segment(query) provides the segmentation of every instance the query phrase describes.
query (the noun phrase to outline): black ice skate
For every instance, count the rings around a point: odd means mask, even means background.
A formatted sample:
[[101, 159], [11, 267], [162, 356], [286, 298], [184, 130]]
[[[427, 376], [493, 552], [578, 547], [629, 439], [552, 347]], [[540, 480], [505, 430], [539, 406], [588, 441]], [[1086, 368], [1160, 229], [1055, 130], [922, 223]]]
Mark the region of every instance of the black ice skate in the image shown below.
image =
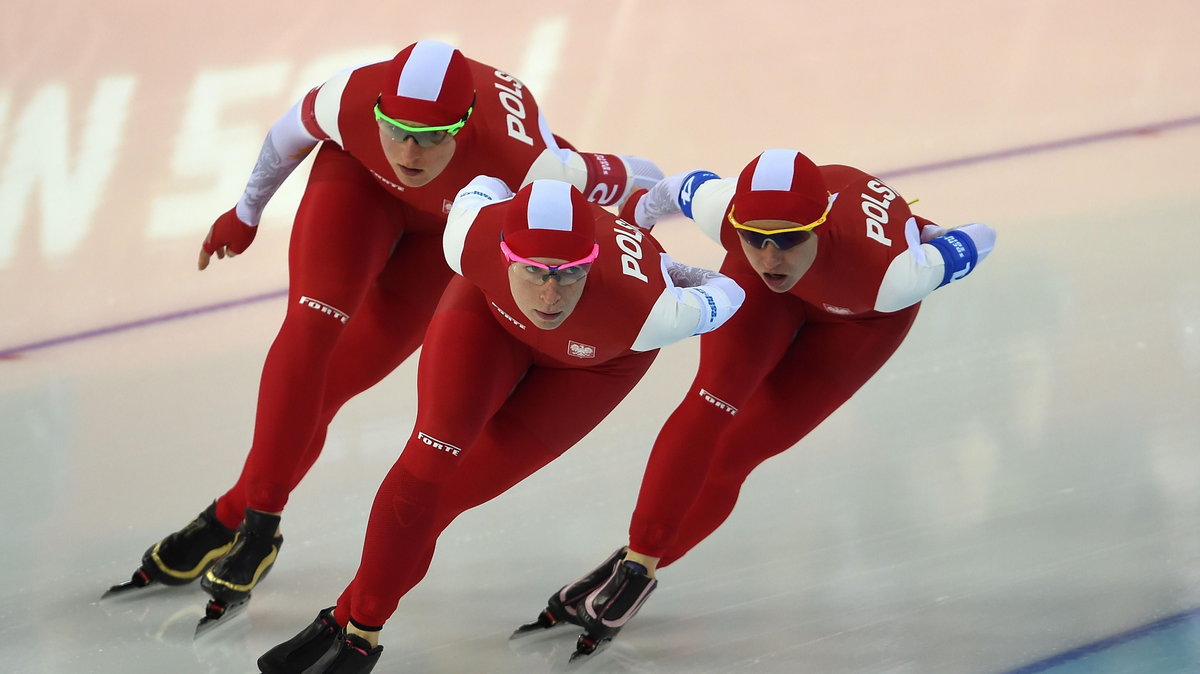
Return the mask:
[[302, 674], [368, 674], [374, 667], [382, 654], [383, 646], [372, 647], [366, 640], [354, 634], [347, 634], [343, 628], [331, 647], [309, 668], [302, 670]]
[[584, 576], [564, 586], [549, 598], [547, 605], [534, 621], [521, 626], [510, 635], [510, 641], [541, 633], [547, 630], [569, 624], [583, 626], [576, 614], [576, 605], [589, 594], [603, 585], [612, 575], [616, 566], [624, 556], [626, 548], [622, 547], [616, 550], [603, 562]]
[[166, 585], [183, 585], [196, 580], [218, 560], [230, 550], [236, 531], [226, 527], [215, 518], [215, 501], [182, 529], [169, 535], [149, 548], [144, 555], [140, 566], [133, 574], [131, 580], [111, 587], [101, 598], [144, 587], [156, 582]]
[[212, 597], [205, 608], [205, 616], [197, 625], [196, 636], [200, 636], [219, 621], [227, 622], [236, 613], [241, 611], [249, 600], [251, 592], [265, 577], [272, 567], [283, 542], [282, 536], [277, 534], [280, 517], [247, 508], [245, 518], [239, 527], [231, 548], [201, 579], [201, 585]]
[[578, 638], [575, 652], [570, 659], [571, 663], [586, 658], [601, 651], [609, 645], [614, 637], [637, 612], [657, 586], [657, 581], [647, 575], [645, 567], [634, 562], [626, 561], [618, 564], [611, 575], [602, 586], [592, 592], [577, 605], [577, 615], [586, 632]]
[[315, 663], [334, 646], [335, 642], [344, 633], [333, 617], [334, 606], [321, 611], [312, 623], [291, 639], [274, 647], [258, 659], [257, 663], [261, 672], [265, 674], [285, 674], [302, 673]]

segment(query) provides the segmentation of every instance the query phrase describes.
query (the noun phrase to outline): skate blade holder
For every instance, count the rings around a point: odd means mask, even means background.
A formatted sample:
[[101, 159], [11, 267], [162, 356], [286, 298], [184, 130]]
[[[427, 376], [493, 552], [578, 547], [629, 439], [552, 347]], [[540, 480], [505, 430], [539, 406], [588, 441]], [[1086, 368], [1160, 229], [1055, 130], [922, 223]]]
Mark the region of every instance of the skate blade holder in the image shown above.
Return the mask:
[[138, 568], [132, 575], [130, 580], [125, 582], [113, 585], [101, 596], [101, 600], [107, 599], [111, 597], [123, 595], [135, 590], [144, 588], [154, 583], [154, 581], [142, 568]]
[[569, 619], [557, 619], [547, 608], [541, 612], [536, 620], [518, 627], [509, 637], [510, 641], [523, 639], [546, 634], [558, 634], [563, 626], [578, 625]]
[[244, 613], [251, 596], [248, 594], [237, 602], [228, 603], [217, 599], [210, 599], [205, 608], [205, 616], [198, 622], [193, 639], [199, 639], [215, 630], [218, 626], [230, 623], [237, 616]]
[[578, 638], [575, 652], [569, 658], [568, 664], [575, 665], [580, 665], [588, 661], [595, 656], [603, 652], [613, 643], [612, 636], [598, 639], [585, 632]]

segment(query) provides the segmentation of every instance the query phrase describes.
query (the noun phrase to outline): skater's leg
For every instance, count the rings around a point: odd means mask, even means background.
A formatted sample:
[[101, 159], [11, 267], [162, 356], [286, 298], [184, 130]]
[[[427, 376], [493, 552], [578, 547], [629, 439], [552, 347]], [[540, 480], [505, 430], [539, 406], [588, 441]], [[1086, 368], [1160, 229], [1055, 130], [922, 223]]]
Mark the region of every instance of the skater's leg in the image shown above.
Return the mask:
[[[529, 369], [504, 402], [453, 469], [446, 472], [437, 487], [437, 498], [419, 498], [423, 476], [431, 472], [427, 466], [416, 463], [395, 481], [408, 480], [402, 490], [406, 502], [402, 508], [393, 508], [391, 521], [380, 522], [380, 527], [404, 527], [399, 513], [410, 511], [407, 500], [428, 504], [423, 546], [404, 544], [385, 557], [390, 561], [386, 577], [365, 575], [366, 561], [353, 585], [359, 589], [339, 602], [337, 615], [364, 624], [380, 624], [394, 610], [395, 602], [424, 576], [436, 535], [462, 511], [498, 496], [572, 446], [610, 413], [649, 368], [655, 353], [645, 353], [616, 360], [594, 368], [572, 369], [538, 366]], [[386, 612], [371, 614], [371, 607], [383, 604], [364, 589], [374, 584], [390, 583], [388, 604], [382, 605]], [[405, 576], [401, 577], [394, 560], [417, 548], [426, 552], [404, 560]], [[571, 404], [548, 415], [547, 406], [567, 395]], [[364, 550], [364, 561], [369, 555], [374, 533], [369, 525], [367, 546]], [[434, 340], [433, 325], [425, 349], [443, 342]], [[470, 380], [442, 375], [465, 386]], [[361, 603], [365, 595], [373, 601], [369, 606]], [[441, 458], [426, 451], [424, 458]], [[397, 465], [407, 464], [403, 455]], [[425, 355], [421, 372], [425, 373]]]
[[[452, 474], [447, 477], [439, 505], [434, 515], [434, 539], [463, 512], [496, 498], [548, 464], [577, 443], [605, 418], [641, 378], [653, 362], [656, 351], [617, 359], [600, 367], [583, 369], [532, 368], [498, 411], [493, 415]], [[546, 415], [547, 391], [567, 391], [572, 398], [571, 415]], [[424, 577], [433, 553], [432, 546], [419, 557], [422, 561], [414, 565], [413, 574], [397, 589], [404, 595]]]
[[[649, 368], [656, 352], [631, 355], [587, 369], [565, 369], [550, 367], [534, 367], [491, 420], [445, 488], [438, 516], [439, 525], [444, 527], [460, 513], [498, 496], [544, 466], [580, 441], [624, 399]], [[608, 582], [619, 554], [615, 553], [597, 569], [562, 588], [549, 598], [548, 605], [529, 632], [552, 626], [562, 620], [576, 622], [576, 604]], [[591, 632], [598, 645], [609, 641], [621, 627], [601, 626], [598, 619]], [[612, 604], [611, 611], [636, 612], [637, 607], [624, 605], [624, 598], [602, 597], [592, 606]], [[570, 412], [547, 415], [549, 400], [569, 399]], [[407, 583], [406, 590], [417, 583], [427, 567], [427, 563]], [[637, 606], [650, 594], [648, 590], [638, 598]], [[623, 588], [634, 579], [626, 578], [619, 586]]]
[[331, 356], [320, 419], [308, 448], [297, 458], [295, 482], [299, 482], [319, 456], [324, 445], [329, 423], [348, 400], [378, 383], [409, 357], [421, 344], [435, 308], [453, 273], [445, 263], [442, 251], [442, 235], [438, 232], [406, 233], [363, 303], [355, 320], [351, 321]]
[[[144, 556], [142, 570], [149, 578], [177, 584], [203, 576], [234, 544], [233, 530], [241, 524], [248, 507], [269, 514], [281, 511], [292, 486], [292, 462], [313, 435], [310, 421], [317, 417], [324, 386], [324, 366], [340, 335], [382, 270], [404, 223], [392, 200], [359, 164], [333, 145], [319, 151], [304, 198], [297, 213], [289, 256], [291, 278], [287, 316], [268, 354], [261, 381], [254, 443], [239, 482], [191, 525], [153, 545]], [[345, 220], [355, 222], [355, 237], [345, 236]], [[250, 574], [260, 579], [269, 565]]]
[[[684, 398], [667, 419], [654, 442], [644, 473], [629, 531], [630, 552], [653, 573], [653, 560], [666, 552], [702, 485], [715, 451], [714, 440], [742, 414], [740, 410], [762, 381], [784, 355], [806, 319], [802, 304], [791, 296], [748, 292], [745, 302], [736, 314], [721, 328], [701, 336], [699, 365], [693, 382]], [[762, 282], [738, 266], [727, 263], [722, 271], [747, 287]]]
[[916, 314], [916, 307], [878, 320], [810, 323], [804, 327], [787, 353], [720, 436], [715, 445], [715, 454], [698, 494], [679, 526], [672, 545], [662, 556], [659, 567], [664, 567], [676, 561], [720, 526], [732, 512], [745, 479], [761, 462], [794, 446], [865, 384], [892, 355], [904, 339]]
[[491, 314], [483, 294], [463, 279], [452, 280], [432, 321], [418, 367], [417, 385], [419, 405], [414, 430], [399, 458], [379, 487], [369, 518], [360, 567], [351, 586], [339, 601], [336, 615], [339, 623], [362, 627], [381, 626], [392, 613], [411, 580], [423, 572], [424, 555], [417, 551], [431, 550], [440, 528], [437, 516], [443, 491], [488, 421], [531, 366], [529, 347], [509, 336]]
[[285, 320], [267, 355], [261, 379], [253, 443], [237, 484], [218, 500], [218, 516], [224, 524], [240, 522], [246, 507], [268, 513], [280, 513], [299, 478], [297, 466], [316, 431], [324, 398], [328, 366], [338, 342], [355, 319], [366, 296], [376, 283], [402, 230], [403, 220], [396, 201], [381, 190], [363, 167], [343, 151], [326, 146], [318, 154], [308, 186], [296, 215], [289, 255], [289, 298]]

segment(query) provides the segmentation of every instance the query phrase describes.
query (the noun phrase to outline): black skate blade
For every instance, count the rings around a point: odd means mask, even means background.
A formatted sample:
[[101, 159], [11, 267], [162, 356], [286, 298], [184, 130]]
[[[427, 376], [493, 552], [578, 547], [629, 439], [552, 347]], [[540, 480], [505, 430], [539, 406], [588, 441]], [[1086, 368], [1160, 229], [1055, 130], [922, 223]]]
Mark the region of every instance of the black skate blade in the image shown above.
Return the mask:
[[510, 641], [522, 639], [529, 637], [553, 632], [557, 633], [562, 626], [577, 624], [570, 616], [560, 619], [553, 614], [550, 608], [546, 608], [539, 615], [535, 621], [520, 626], [509, 637]]
[[112, 586], [101, 595], [100, 600], [105, 600], [113, 597], [122, 596], [127, 596], [131, 595], [132, 591], [142, 589], [147, 585], [137, 585], [130, 581], [115, 585]]
[[250, 594], [235, 603], [227, 603], [220, 600], [213, 599], [209, 601], [205, 608], [205, 615], [197, 624], [193, 639], [197, 640], [212, 632], [221, 625], [227, 624], [239, 615], [243, 613], [250, 599]]
[[597, 655], [601, 653], [611, 645], [612, 641], [612, 637], [596, 640], [586, 633], [579, 637], [575, 651], [570, 657], [568, 663], [572, 666], [579, 666], [589, 661]]
[[509, 637], [509, 641], [514, 641], [523, 640], [538, 636], [547, 635], [556, 635], [563, 632], [562, 628], [566, 626], [571, 626], [571, 623], [564, 621], [560, 621], [552, 625], [544, 625], [536, 621], [518, 627]]
[[135, 590], [142, 589], [154, 584], [154, 580], [150, 578], [143, 569], [139, 568], [133, 574], [130, 580], [119, 584], [113, 585], [99, 598], [103, 600], [113, 597], [128, 594]]

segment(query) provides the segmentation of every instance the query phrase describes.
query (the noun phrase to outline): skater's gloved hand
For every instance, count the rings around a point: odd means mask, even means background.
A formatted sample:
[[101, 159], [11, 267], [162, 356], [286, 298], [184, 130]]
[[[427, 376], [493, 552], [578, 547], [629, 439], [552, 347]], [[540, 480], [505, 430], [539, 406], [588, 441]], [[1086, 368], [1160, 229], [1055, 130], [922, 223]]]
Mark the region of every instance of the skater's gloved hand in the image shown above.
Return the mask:
[[[982, 223], [973, 223], [944, 231], [939, 235], [928, 240], [925, 244], [934, 248], [940, 253], [943, 264], [943, 277], [939, 287], [966, 277], [988, 256], [995, 244], [996, 234], [994, 229]], [[935, 234], [934, 230], [926, 228], [928, 234]]]
[[621, 155], [620, 158], [624, 161], [631, 176], [631, 189], [635, 190], [652, 188], [655, 184], [665, 178], [664, 172], [652, 161], [644, 158], [635, 156]]
[[[635, 193], [636, 202], [632, 211], [633, 222], [643, 229], [651, 229], [660, 218], [680, 212], [678, 197], [684, 177], [689, 174], [681, 173], [660, 180], [642, 194]], [[629, 202], [635, 202], [635, 198], [631, 198]]]
[[199, 271], [207, 268], [214, 252], [219, 259], [226, 257], [233, 257], [245, 251], [253, 241], [257, 231], [257, 227], [246, 224], [238, 218], [235, 207], [218, 217], [210, 229], [202, 245], [199, 256], [198, 265]]
[[706, 171], [690, 171], [673, 175], [658, 182], [637, 200], [632, 213], [635, 223], [648, 231], [660, 218], [678, 213], [690, 218], [692, 217], [692, 199], [697, 188], [706, 181], [719, 178], [716, 174]]
[[944, 228], [935, 224], [927, 224], [920, 230], [920, 243], [927, 243], [936, 238], [945, 234], [947, 230]]

